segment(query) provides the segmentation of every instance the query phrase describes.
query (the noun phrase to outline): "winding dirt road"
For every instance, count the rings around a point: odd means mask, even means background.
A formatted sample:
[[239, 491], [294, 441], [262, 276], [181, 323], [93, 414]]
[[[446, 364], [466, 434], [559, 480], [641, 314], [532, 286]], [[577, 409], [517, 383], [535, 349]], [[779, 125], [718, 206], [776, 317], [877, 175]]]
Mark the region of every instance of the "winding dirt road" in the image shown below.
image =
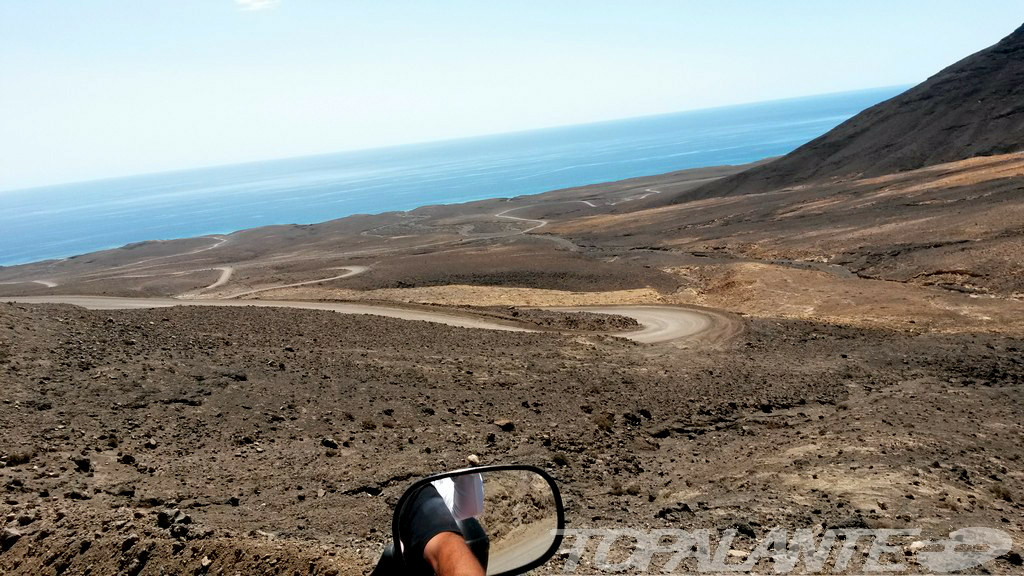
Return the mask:
[[[230, 283], [235, 271], [233, 265], [205, 269], [221, 271], [221, 275], [212, 284], [174, 298], [142, 298], [75, 295], [55, 295], [0, 298], [0, 302], [69, 304], [97, 310], [158, 308], [177, 306], [240, 306], [277, 307], [324, 310], [350, 314], [367, 314], [401, 319], [433, 322], [459, 327], [524, 332], [543, 332], [541, 330], [466, 314], [392, 306], [357, 303], [239, 299], [277, 289], [310, 285], [351, 277], [368, 271], [367, 266], [345, 266], [334, 268], [345, 272], [330, 277], [286, 284], [255, 288], [216, 297], [202, 294]], [[703, 309], [649, 305], [613, 305], [588, 307], [556, 307], [548, 309], [568, 312], [581, 311], [619, 315], [634, 318], [642, 327], [638, 330], [613, 334], [641, 343], [652, 344], [683, 340], [698, 340], [704, 342], [715, 342], [728, 339], [742, 330], [741, 322], [726, 314]], [[523, 235], [547, 225], [548, 220], [513, 216], [508, 213], [534, 206], [529, 205], [510, 208], [493, 215], [498, 218], [524, 222], [533, 225], [510, 235]], [[210, 236], [216, 243], [181, 255], [188, 255], [215, 249], [228, 241], [224, 236]], [[647, 188], [642, 196], [628, 198], [622, 201], [641, 199], [661, 191]], [[174, 256], [161, 256], [118, 267], [123, 268]], [[596, 208], [592, 201], [567, 199], [566, 203], [580, 203]], [[541, 236], [546, 239], [568, 243], [571, 249], [577, 249], [575, 245], [561, 238]], [[54, 287], [58, 284], [35, 279], [36, 283]]]
[[739, 321], [725, 314], [707, 310], [667, 306], [622, 305], [616, 306], [571, 307], [549, 309], [568, 312], [583, 311], [607, 314], [615, 314], [634, 318], [642, 326], [641, 330], [616, 334], [641, 343], [656, 343], [695, 338], [699, 336], [701, 340], [717, 340], [732, 336], [742, 328]]
[[[433, 322], [459, 327], [524, 332], [541, 332], [529, 328], [468, 315], [437, 311], [354, 303], [298, 301], [201, 299], [185, 300], [170, 298], [137, 298], [90, 296], [55, 295], [5, 298], [1, 301], [31, 304], [47, 303], [76, 305], [96, 310], [158, 308], [177, 306], [240, 306], [279, 307], [335, 311], [340, 313], [377, 315], [386, 317]], [[650, 344], [689, 339], [715, 341], [739, 332], [739, 322], [723, 314], [697, 309], [662, 306], [600, 306], [602, 307], [553, 308], [564, 311], [586, 311], [627, 316], [635, 319], [643, 326], [640, 330], [614, 334], [638, 342]]]
[[[224, 298], [239, 298], [259, 293], [278, 289], [310, 285], [346, 278], [366, 272], [369, 268], [365, 266], [344, 266], [335, 268], [337, 270], [347, 270], [342, 274], [329, 277], [281, 285], [275, 285], [234, 293]], [[205, 290], [218, 286], [226, 282], [226, 279], [223, 283], [219, 281], [215, 284], [208, 287]]]

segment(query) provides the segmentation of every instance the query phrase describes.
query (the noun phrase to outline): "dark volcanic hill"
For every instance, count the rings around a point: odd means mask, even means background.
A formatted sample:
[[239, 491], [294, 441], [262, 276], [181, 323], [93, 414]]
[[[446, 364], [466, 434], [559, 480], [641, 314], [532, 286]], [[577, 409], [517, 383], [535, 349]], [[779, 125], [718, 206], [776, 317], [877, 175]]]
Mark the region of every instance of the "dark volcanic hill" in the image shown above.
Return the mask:
[[677, 197], [676, 202], [709, 197], [761, 192], [810, 182], [860, 176], [870, 177], [983, 155], [992, 155], [1024, 150], [1024, 25], [996, 44], [955, 63], [914, 88], [864, 111], [827, 133], [779, 159]]

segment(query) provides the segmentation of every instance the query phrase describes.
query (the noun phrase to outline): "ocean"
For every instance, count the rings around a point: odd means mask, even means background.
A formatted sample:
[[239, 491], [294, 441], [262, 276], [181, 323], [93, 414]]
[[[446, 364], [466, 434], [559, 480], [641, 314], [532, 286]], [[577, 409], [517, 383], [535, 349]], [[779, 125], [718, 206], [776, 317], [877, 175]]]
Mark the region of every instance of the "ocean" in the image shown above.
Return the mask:
[[407, 210], [422, 206], [528, 194], [697, 167], [744, 163], [784, 154], [822, 134], [863, 109], [900, 93], [907, 87], [892, 87], [474, 138], [59, 185], [0, 193], [0, 266], [69, 256], [146, 240], [178, 238], [219, 233], [272, 224], [314, 223], [355, 214]]

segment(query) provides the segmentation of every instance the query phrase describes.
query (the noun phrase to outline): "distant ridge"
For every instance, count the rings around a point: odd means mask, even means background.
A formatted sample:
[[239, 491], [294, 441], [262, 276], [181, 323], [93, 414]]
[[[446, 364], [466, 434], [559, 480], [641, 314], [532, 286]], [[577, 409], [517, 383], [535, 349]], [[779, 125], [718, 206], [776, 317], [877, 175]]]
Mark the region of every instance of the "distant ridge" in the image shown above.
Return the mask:
[[948, 67], [914, 88], [864, 111], [825, 134], [777, 160], [710, 184], [673, 199], [678, 202], [707, 197], [755, 193], [818, 181], [862, 176], [870, 177], [983, 155], [992, 155], [1024, 150], [1024, 25], [1003, 40]]

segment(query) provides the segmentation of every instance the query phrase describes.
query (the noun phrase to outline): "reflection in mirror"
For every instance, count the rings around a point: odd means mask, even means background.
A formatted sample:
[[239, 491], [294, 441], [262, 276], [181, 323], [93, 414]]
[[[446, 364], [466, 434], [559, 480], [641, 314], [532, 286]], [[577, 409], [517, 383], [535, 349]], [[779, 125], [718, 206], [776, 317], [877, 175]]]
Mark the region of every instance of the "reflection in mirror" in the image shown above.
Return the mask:
[[520, 470], [486, 472], [483, 476], [483, 511], [478, 518], [489, 539], [489, 560], [485, 569], [488, 576], [513, 571], [541, 557], [552, 546], [557, 528], [557, 512], [553, 493], [545, 479], [534, 472]]
[[[397, 516], [402, 549], [406, 555], [406, 566], [414, 573], [430, 573], [425, 564], [443, 555], [453, 558], [471, 553], [488, 576], [520, 573], [534, 562], [542, 560], [556, 542], [560, 508], [553, 489], [544, 476], [527, 469], [469, 470], [415, 487], [408, 491]], [[461, 533], [466, 545], [452, 543], [442, 535], [452, 532]], [[441, 550], [447, 546], [461, 547], [461, 551], [454, 548]]]

